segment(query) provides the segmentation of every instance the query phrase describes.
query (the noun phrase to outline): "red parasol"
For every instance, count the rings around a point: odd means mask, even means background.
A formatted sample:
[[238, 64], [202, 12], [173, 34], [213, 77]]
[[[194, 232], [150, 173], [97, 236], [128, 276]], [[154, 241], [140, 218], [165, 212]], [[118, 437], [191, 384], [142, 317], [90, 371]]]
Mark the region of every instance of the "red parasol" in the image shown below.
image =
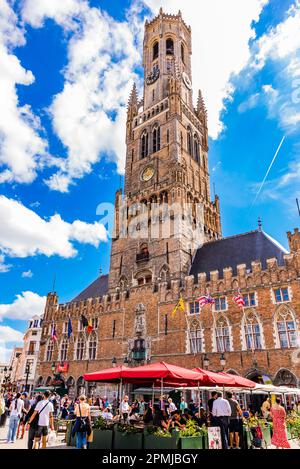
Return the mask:
[[222, 373], [217, 373], [205, 370], [199, 369], [201, 368], [197, 368], [193, 370], [195, 371], [203, 374], [203, 381], [201, 384], [204, 386], [225, 386], [223, 387], [235, 386], [235, 382], [232, 376], [227, 374], [226, 376]]
[[91, 373], [88, 373], [84, 375], [84, 380], [87, 381], [92, 381], [115, 382], [119, 382], [123, 377], [123, 373], [128, 368], [122, 365], [121, 366], [117, 366], [112, 368], [106, 369], [99, 371]]
[[231, 387], [236, 387], [253, 388], [251, 389], [255, 388], [257, 383], [241, 376], [228, 374], [229, 373], [219, 373], [222, 375], [228, 377], [233, 378], [234, 382], [234, 385]]

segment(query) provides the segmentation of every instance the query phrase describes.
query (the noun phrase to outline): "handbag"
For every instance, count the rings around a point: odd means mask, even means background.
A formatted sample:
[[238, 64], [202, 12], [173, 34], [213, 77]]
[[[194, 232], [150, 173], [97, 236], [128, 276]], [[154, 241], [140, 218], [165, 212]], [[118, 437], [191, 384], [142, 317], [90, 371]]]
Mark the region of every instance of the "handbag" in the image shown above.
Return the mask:
[[82, 417], [80, 404], [78, 405], [79, 409], [80, 417], [79, 423], [77, 428], [77, 432], [82, 433], [88, 432], [90, 428], [88, 423], [87, 421], [87, 417]]

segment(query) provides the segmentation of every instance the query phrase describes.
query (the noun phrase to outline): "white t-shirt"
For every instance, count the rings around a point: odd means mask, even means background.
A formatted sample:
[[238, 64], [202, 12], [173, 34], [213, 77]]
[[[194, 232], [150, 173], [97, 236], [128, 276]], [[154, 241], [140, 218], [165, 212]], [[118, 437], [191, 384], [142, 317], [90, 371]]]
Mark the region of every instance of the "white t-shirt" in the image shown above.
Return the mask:
[[103, 411], [102, 413], [102, 417], [106, 420], [112, 420], [113, 418], [113, 414], [111, 412], [107, 411]]
[[[50, 401], [46, 400], [41, 400], [43, 401], [38, 402], [35, 408], [35, 411], [40, 412], [39, 416], [38, 425], [41, 426], [49, 426], [49, 416], [51, 412], [52, 414], [54, 410], [53, 405]], [[44, 409], [44, 410], [41, 409], [45, 408]]]
[[174, 402], [170, 402], [172, 403], [169, 403], [169, 405], [168, 409], [170, 413], [176, 411], [177, 409], [177, 408]]
[[129, 413], [130, 409], [129, 403], [126, 401], [122, 401], [121, 406], [121, 412], [124, 413]]
[[19, 398], [17, 401], [17, 408], [15, 408], [16, 406], [15, 407], [16, 400], [14, 399], [11, 404], [10, 407], [10, 415], [13, 416], [21, 416], [22, 410], [24, 406], [24, 402], [23, 400]]

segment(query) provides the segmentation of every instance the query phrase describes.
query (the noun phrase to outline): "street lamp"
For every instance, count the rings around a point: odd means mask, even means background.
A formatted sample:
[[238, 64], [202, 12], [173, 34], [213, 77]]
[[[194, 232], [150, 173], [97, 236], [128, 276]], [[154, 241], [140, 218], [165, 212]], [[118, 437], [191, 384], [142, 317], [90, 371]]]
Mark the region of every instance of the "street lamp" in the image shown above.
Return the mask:
[[124, 359], [123, 363], [124, 361], [124, 365], [128, 365], [129, 363], [129, 361], [127, 356], [125, 356]]
[[208, 369], [210, 362], [207, 354], [204, 355], [203, 363], [206, 370]]
[[112, 362], [112, 366], [115, 367], [116, 367], [117, 361], [116, 357], [113, 357]]
[[25, 371], [26, 378], [25, 387], [25, 391], [29, 390], [28, 389], [28, 381], [29, 375], [31, 371], [30, 369], [30, 365], [31, 364], [27, 363]]
[[224, 371], [226, 364], [226, 359], [224, 353], [222, 353], [220, 359], [220, 363], [223, 369], [223, 371]]
[[55, 372], [56, 366], [55, 362], [53, 362], [51, 368], [53, 375]]

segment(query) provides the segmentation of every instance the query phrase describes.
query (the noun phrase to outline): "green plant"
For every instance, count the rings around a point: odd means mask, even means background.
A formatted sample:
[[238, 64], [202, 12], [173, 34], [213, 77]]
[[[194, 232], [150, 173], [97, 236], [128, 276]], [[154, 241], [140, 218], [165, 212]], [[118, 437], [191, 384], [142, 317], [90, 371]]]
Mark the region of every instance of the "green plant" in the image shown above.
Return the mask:
[[286, 422], [287, 428], [289, 431], [292, 437], [297, 439], [300, 440], [300, 416], [298, 412], [292, 412], [292, 413], [288, 415]]
[[189, 437], [198, 437], [202, 436], [202, 432], [198, 425], [197, 425], [195, 421], [191, 420], [188, 420], [184, 428], [180, 430], [179, 434], [180, 438]]
[[125, 435], [128, 435], [140, 433], [142, 432], [142, 429], [140, 428], [135, 427], [131, 425], [122, 424], [118, 424], [118, 431]]
[[168, 431], [166, 431], [161, 428], [157, 428], [153, 434], [155, 436], [165, 438], [171, 438], [172, 436], [170, 432]]
[[113, 428], [113, 422], [105, 419], [103, 417], [99, 416], [94, 422], [93, 427], [95, 429], [108, 430], [112, 430]]

